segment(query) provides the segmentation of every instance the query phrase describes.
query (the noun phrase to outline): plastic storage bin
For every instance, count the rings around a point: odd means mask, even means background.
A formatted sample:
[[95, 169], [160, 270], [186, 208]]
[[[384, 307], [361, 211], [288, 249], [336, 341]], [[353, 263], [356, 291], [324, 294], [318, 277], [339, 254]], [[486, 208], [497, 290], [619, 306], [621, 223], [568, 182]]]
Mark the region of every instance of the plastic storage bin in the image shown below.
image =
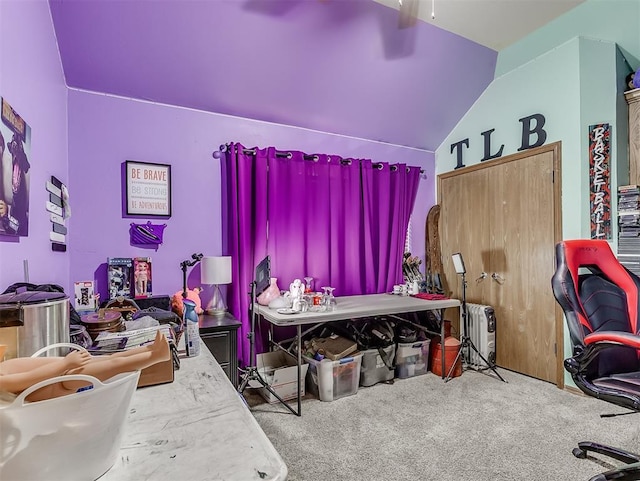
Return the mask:
[[[47, 481], [59, 479], [85, 481], [95, 480], [106, 472], [115, 462], [121, 447], [120, 443], [130, 402], [137, 385], [139, 371], [117, 375], [103, 384], [92, 376], [72, 375], [53, 378], [37, 384], [25, 391], [6, 407], [0, 407], [0, 428], [3, 454], [0, 460], [0, 480], [38, 480]], [[62, 397], [31, 403], [25, 402], [25, 397], [37, 388], [63, 380], [86, 380], [93, 383], [93, 389]]]
[[[0, 404], [0, 480], [50, 481], [55, 480], [76, 481], [90, 481], [98, 478], [111, 468], [118, 456], [121, 446], [121, 440], [132, 397], [136, 389], [140, 370], [116, 375], [103, 383], [94, 377], [80, 374], [55, 377], [35, 384], [20, 394], [9, 404]], [[34, 402], [26, 402], [26, 397], [37, 389], [64, 380], [82, 380], [92, 383], [93, 388], [65, 396]], [[67, 343], [61, 343], [42, 348], [77, 347]]]
[[399, 343], [396, 356], [396, 376], [402, 379], [412, 377], [418, 375], [426, 374], [428, 370], [429, 350], [430, 340], [425, 340], [412, 343]]
[[333, 401], [340, 398], [356, 394], [358, 389], [361, 369], [362, 354], [359, 353], [353, 356], [334, 361], [326, 359], [319, 361], [303, 355], [304, 360], [309, 364], [307, 375], [307, 390], [315, 395], [322, 401]]
[[[377, 383], [391, 380], [395, 377], [394, 360], [397, 345], [393, 344], [382, 349], [385, 354], [387, 364], [383, 359], [378, 349], [370, 349], [362, 352], [362, 357], [360, 377], [360, 385], [365, 387], [373, 385]], [[391, 369], [387, 366], [391, 366]]]

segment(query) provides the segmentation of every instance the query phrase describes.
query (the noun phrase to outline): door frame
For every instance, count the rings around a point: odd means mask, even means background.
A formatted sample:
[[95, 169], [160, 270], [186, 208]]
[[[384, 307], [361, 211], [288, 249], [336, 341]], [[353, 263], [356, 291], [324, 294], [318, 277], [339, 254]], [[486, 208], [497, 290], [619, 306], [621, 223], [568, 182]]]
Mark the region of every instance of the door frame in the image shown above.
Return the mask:
[[[556, 244], [562, 240], [562, 210], [561, 141], [555, 142], [495, 159], [439, 174], [437, 178], [437, 203], [441, 205], [441, 181], [446, 179], [478, 170], [485, 169], [509, 162], [518, 161], [530, 156], [551, 152], [553, 156], [553, 237]], [[559, 305], [555, 302], [555, 331], [556, 339], [555, 343], [556, 365], [556, 387], [564, 389], [564, 315]], [[555, 259], [555, 250], [549, 254]]]

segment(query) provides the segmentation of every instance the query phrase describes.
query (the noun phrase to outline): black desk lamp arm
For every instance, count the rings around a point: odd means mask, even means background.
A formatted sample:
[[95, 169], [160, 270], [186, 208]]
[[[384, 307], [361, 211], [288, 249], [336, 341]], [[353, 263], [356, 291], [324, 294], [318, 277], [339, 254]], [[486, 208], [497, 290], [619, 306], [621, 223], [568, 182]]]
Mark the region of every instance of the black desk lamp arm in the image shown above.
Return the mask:
[[187, 298], [187, 268], [193, 266], [202, 259], [203, 255], [202, 253], [197, 254], [193, 253], [192, 256], [192, 260], [186, 260], [181, 262], [180, 265], [182, 270], [183, 276], [183, 290], [182, 294], [183, 298]]

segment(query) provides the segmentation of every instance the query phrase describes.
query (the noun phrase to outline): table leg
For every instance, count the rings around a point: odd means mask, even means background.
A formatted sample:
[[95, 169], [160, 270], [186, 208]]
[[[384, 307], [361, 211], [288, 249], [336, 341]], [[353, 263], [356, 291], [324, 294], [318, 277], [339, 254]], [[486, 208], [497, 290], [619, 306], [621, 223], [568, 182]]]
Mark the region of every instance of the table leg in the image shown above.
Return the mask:
[[297, 374], [298, 378], [297, 393], [297, 404], [298, 402], [297, 416], [301, 416], [301, 388], [303, 380], [301, 375], [302, 369], [301, 370], [302, 360], [302, 342], [301, 325], [297, 325]]
[[441, 376], [444, 380], [446, 376], [445, 371], [445, 329], [444, 310], [440, 310], [440, 319], [441, 331], [440, 335], [441, 347]]

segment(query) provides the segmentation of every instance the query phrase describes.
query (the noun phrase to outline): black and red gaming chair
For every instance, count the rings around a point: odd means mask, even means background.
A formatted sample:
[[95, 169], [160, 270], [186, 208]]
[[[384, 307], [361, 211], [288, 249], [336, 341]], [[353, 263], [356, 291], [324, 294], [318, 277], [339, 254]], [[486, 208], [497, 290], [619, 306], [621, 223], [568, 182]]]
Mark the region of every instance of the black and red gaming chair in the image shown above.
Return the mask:
[[[640, 279], [619, 263], [607, 242], [603, 240], [568, 240], [556, 244], [556, 270], [552, 280], [553, 293], [564, 312], [568, 326], [573, 353], [571, 357], [564, 361], [564, 365], [576, 384], [585, 394], [640, 412], [640, 338], [638, 334], [640, 303]], [[640, 455], [590, 442], [582, 442], [572, 451], [576, 457], [583, 458], [591, 451], [614, 458], [627, 464], [619, 468], [602, 473], [591, 480], [640, 480]]]

